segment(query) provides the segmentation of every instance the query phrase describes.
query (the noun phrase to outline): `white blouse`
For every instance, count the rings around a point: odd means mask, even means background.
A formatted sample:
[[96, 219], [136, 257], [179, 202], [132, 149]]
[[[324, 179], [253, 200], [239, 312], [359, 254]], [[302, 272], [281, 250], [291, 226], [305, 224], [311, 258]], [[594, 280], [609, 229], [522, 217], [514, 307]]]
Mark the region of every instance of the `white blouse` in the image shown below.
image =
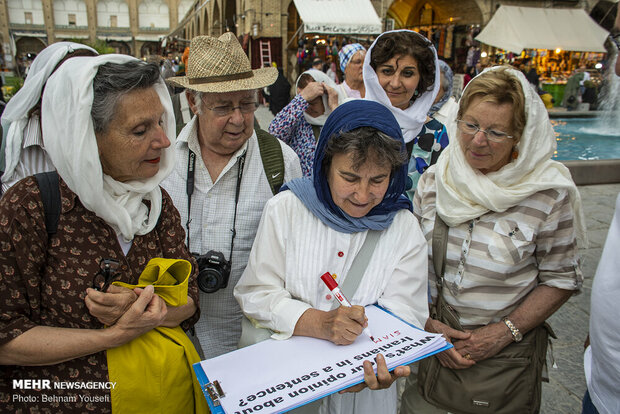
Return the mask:
[[[272, 338], [286, 339], [292, 336], [297, 321], [307, 309], [312, 308], [327, 311], [337, 306], [330, 292], [320, 278], [326, 271], [337, 275], [336, 279], [339, 284], [343, 283], [354, 259], [366, 237], [367, 231], [351, 234], [341, 233], [325, 225], [290, 191], [285, 191], [267, 201], [246, 269], [234, 290], [234, 294], [244, 313], [262, 325], [276, 331]], [[411, 212], [402, 209], [395, 217], [390, 227], [382, 232], [367, 268], [353, 297], [347, 298], [355, 305], [379, 304], [410, 323], [422, 328], [428, 317], [427, 272], [427, 245], [417, 221]], [[397, 390], [394, 384], [390, 388], [377, 391], [365, 389], [358, 393], [334, 394], [322, 400], [318, 414], [372, 414], [376, 413], [397, 414]]]
[[[255, 319], [262, 325], [278, 332], [273, 337], [277, 339], [286, 339], [292, 335], [296, 324], [301, 315], [311, 307], [326, 311], [334, 309], [334, 301], [330, 291], [319, 278], [325, 271], [337, 275], [336, 279], [339, 284], [343, 283], [354, 258], [364, 242], [367, 231], [349, 234], [339, 232], [325, 225], [290, 191], [286, 191], [270, 199], [266, 204], [247, 266], [233, 293], [245, 314]], [[354, 296], [348, 299], [355, 305], [366, 305], [377, 303], [409, 322], [422, 328], [428, 316], [427, 275], [427, 245], [416, 219], [408, 210], [401, 210], [395, 217], [391, 226], [382, 232], [370, 261]]]

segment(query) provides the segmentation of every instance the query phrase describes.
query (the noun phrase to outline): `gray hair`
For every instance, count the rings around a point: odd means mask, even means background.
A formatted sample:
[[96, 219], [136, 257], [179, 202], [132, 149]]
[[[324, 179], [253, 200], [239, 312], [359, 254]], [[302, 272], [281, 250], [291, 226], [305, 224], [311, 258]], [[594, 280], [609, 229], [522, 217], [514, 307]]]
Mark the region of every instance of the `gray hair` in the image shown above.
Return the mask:
[[99, 67], [98, 71], [93, 80], [93, 86], [94, 94], [91, 115], [95, 133], [105, 132], [116, 113], [116, 108], [120, 98], [135, 89], [142, 89], [152, 87], [159, 81], [160, 77], [159, 69], [156, 64], [151, 64], [140, 61], [131, 61], [123, 63], [107, 63]]
[[386, 134], [372, 127], [361, 127], [350, 131], [342, 132], [331, 137], [325, 148], [325, 155], [323, 161], [323, 167], [324, 171], [328, 171], [334, 156], [338, 154], [349, 154], [354, 161], [352, 167], [356, 170], [368, 161], [372, 162], [380, 166], [389, 166], [392, 172], [401, 167], [407, 160], [406, 153], [400, 142]]
[[[202, 115], [203, 109], [204, 98], [209, 96], [226, 94], [224, 93], [216, 93], [202, 92], [190, 89], [187, 89], [192, 97], [193, 101], [196, 108], [196, 115]], [[258, 99], [258, 92], [255, 88], [253, 91], [254, 96], [254, 100], [257, 101]]]
[[450, 84], [448, 79], [444, 71], [440, 71], [440, 86], [443, 92], [443, 93], [447, 93], [450, 87]]

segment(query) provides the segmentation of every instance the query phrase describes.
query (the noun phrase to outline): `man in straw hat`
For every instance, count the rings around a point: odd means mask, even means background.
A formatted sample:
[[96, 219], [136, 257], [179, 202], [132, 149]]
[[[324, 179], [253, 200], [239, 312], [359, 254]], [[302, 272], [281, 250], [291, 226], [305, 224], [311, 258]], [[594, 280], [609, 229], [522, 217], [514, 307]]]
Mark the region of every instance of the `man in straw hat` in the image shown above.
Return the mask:
[[[194, 329], [207, 359], [236, 349], [241, 332], [242, 313], [232, 294], [233, 289], [245, 268], [265, 202], [280, 188], [272, 182], [279, 180], [279, 184], [302, 175], [298, 157], [289, 147], [263, 131], [254, 131], [254, 113], [257, 107], [257, 89], [271, 85], [277, 78], [277, 69], [272, 67], [252, 70], [248, 58], [233, 33], [226, 33], [220, 37], [199, 36], [191, 40], [186, 76], [169, 78], [168, 82], [186, 89], [186, 95], [194, 116], [179, 134], [176, 145], [177, 163], [174, 171], [162, 184], [171, 196], [187, 228], [187, 245], [197, 258], [200, 270], [199, 276], [201, 317]], [[272, 158], [279, 158], [279, 163], [274, 163]]]

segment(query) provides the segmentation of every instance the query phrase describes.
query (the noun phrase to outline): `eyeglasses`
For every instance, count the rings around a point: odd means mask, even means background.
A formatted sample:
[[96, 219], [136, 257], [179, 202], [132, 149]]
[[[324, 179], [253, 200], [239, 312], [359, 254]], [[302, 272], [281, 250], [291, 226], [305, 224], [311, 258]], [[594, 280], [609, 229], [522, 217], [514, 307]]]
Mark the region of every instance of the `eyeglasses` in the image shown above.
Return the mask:
[[510, 139], [515, 138], [512, 136], [507, 134], [507, 133], [495, 130], [484, 130], [480, 128], [476, 125], [472, 123], [465, 121], [461, 120], [457, 120], [459, 130], [463, 133], [469, 135], [474, 135], [480, 132], [484, 133], [487, 139], [488, 140], [496, 143], [500, 143], [505, 141], [506, 139]]
[[109, 286], [115, 279], [119, 278], [121, 274], [117, 270], [119, 266], [119, 261], [112, 259], [102, 258], [99, 264], [100, 269], [95, 275], [93, 282], [93, 288], [97, 290], [102, 292], [106, 292]]
[[252, 102], [250, 103], [242, 103], [238, 106], [234, 107], [232, 105], [218, 106], [211, 108], [206, 108], [213, 112], [217, 116], [222, 117], [230, 115], [238, 108], [242, 114], [247, 114], [252, 113], [256, 110], [258, 106], [258, 102]]

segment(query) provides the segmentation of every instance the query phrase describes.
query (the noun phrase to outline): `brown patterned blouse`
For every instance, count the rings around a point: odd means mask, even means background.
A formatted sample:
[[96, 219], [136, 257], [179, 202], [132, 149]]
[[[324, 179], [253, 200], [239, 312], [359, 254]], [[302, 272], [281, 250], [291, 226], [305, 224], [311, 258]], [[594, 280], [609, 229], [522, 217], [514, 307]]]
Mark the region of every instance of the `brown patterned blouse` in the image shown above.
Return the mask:
[[[121, 281], [135, 284], [147, 262], [153, 257], [180, 258], [190, 260], [194, 266], [189, 285], [189, 294], [197, 305], [199, 299], [196, 281], [196, 264], [189, 254], [184, 243], [184, 234], [179, 215], [167, 193], [163, 190], [162, 213], [155, 229], [146, 235], [135, 237], [127, 256], [123, 254], [114, 230], [100, 218], [83, 206], [76, 195], [60, 180], [62, 209], [57, 232], [49, 239], [45, 228], [43, 207], [38, 186], [34, 177], [29, 177], [11, 188], [0, 200], [0, 345], [4, 344], [37, 325], [85, 329], [102, 329], [103, 325], [89, 313], [84, 301], [87, 288], [91, 286], [101, 258], [111, 258], [120, 261]], [[88, 383], [109, 381], [105, 351], [51, 366], [0, 366], [0, 410], [13, 413], [32, 412], [42, 413], [111, 412], [110, 391], [106, 389], [55, 389], [55, 382]], [[13, 385], [19, 379], [50, 380], [50, 389], [33, 390]], [[185, 329], [190, 328], [200, 316], [198, 311], [181, 325]]]

